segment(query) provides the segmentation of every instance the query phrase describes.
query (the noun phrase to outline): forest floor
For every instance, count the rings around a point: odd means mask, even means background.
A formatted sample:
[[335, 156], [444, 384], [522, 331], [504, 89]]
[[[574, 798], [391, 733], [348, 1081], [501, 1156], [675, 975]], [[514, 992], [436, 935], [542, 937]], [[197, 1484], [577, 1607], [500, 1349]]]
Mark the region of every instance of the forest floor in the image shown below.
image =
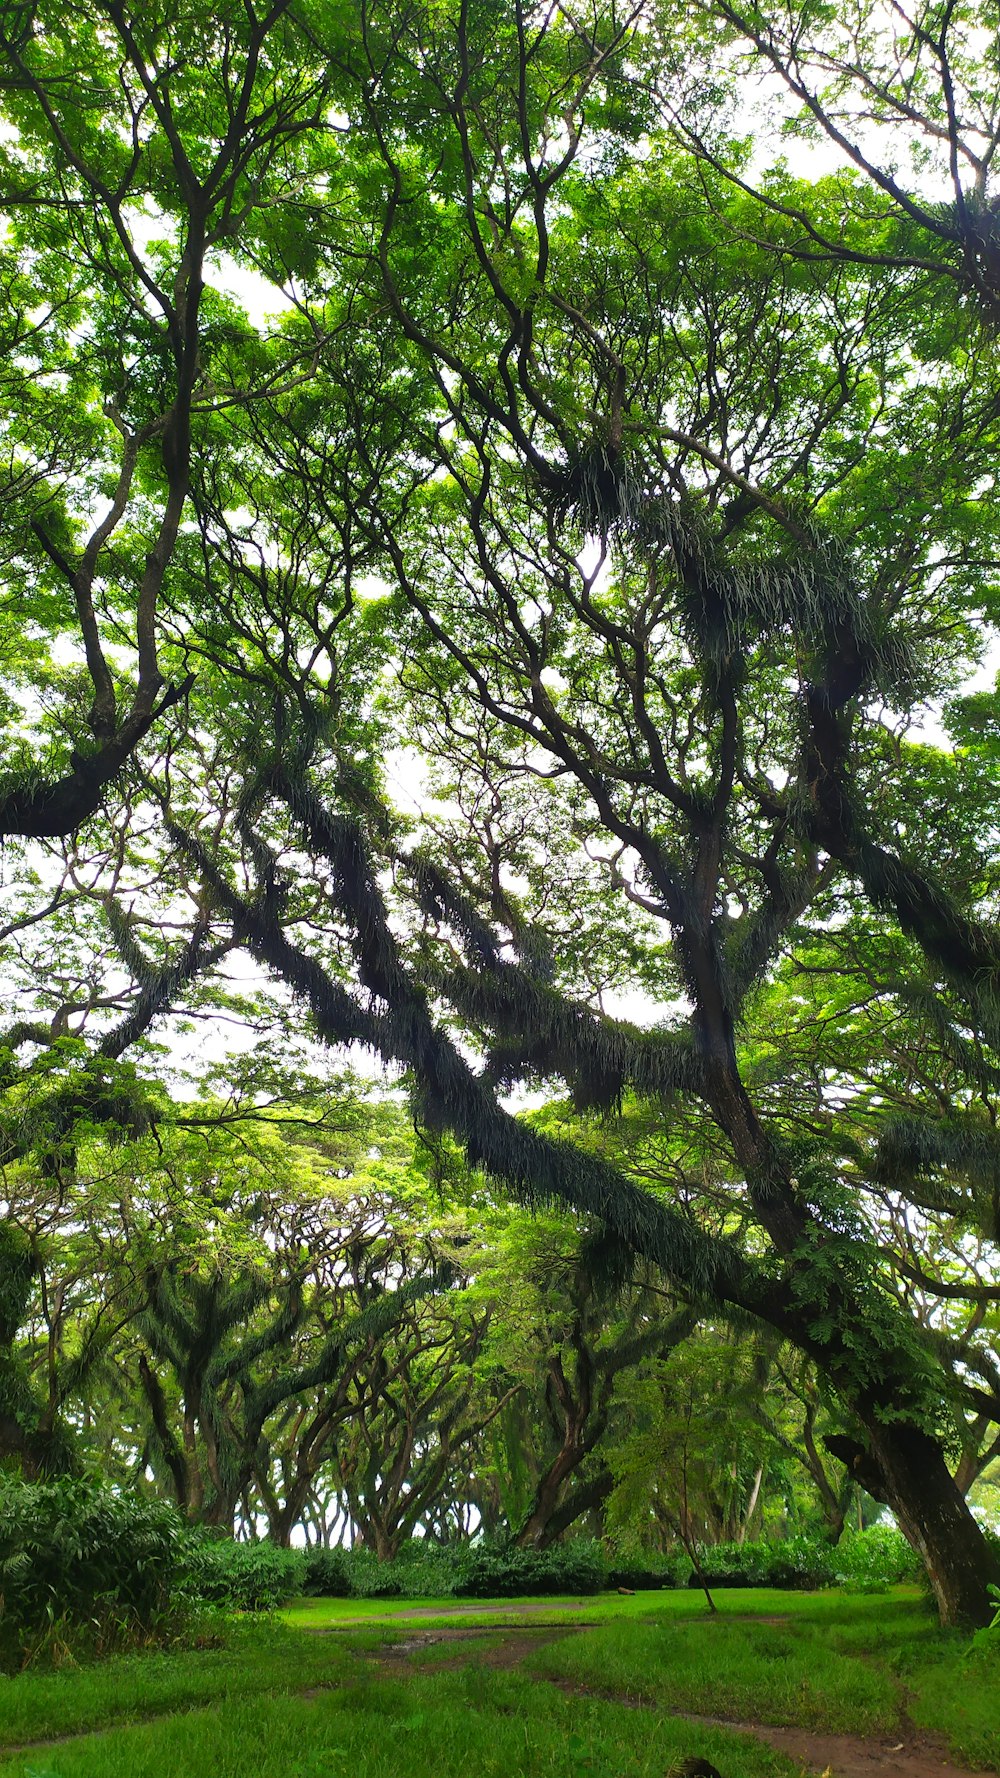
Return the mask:
[[684, 1756], [701, 1755], [727, 1778], [956, 1778], [1000, 1772], [1000, 1652], [969, 1655], [968, 1638], [941, 1632], [913, 1590], [877, 1596], [730, 1591], [719, 1595], [716, 1615], [697, 1594], [667, 1593], [461, 1605], [397, 1601], [308, 1601], [288, 1609], [283, 1622], [234, 1624], [217, 1647], [127, 1656], [87, 1666], [0, 1680], [0, 1776], [13, 1778], [662, 1778]]

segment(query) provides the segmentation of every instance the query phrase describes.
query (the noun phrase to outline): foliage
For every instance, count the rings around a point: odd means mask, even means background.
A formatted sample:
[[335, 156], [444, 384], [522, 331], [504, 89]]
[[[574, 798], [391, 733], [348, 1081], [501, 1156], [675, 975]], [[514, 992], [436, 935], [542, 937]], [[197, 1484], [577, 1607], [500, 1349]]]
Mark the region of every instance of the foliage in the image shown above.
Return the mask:
[[412, 1539], [392, 1560], [380, 1561], [372, 1551], [361, 1548], [310, 1551], [305, 1558], [305, 1592], [316, 1595], [360, 1599], [429, 1598], [510, 1598], [567, 1593], [595, 1593], [608, 1584], [608, 1569], [599, 1546], [581, 1541], [555, 1545], [544, 1551], [522, 1550], [507, 1542], [438, 1545], [428, 1538]]
[[607, 1582], [607, 1564], [599, 1546], [581, 1541], [552, 1546], [544, 1551], [517, 1548], [510, 1545], [473, 1546], [465, 1558], [461, 1580], [455, 1591], [462, 1597], [493, 1598], [518, 1597], [531, 1595], [588, 1594], [598, 1593]]
[[900, 1531], [894, 1526], [875, 1524], [861, 1531], [847, 1531], [832, 1552], [832, 1565], [837, 1582], [857, 1591], [881, 1591], [892, 1585], [917, 1580], [923, 1570], [918, 1555]]
[[354, 1590], [348, 1566], [348, 1552], [338, 1548], [313, 1547], [305, 1551], [302, 1579], [302, 1590], [306, 1595], [333, 1598], [350, 1597]]
[[344, 1553], [344, 1568], [347, 1574], [350, 1597], [376, 1599], [388, 1599], [402, 1597], [402, 1586], [393, 1561], [382, 1561], [374, 1551], [361, 1548]]
[[[390, 1573], [401, 1597], [447, 1598], [461, 1595], [469, 1556], [468, 1545], [458, 1542], [441, 1545], [428, 1538], [413, 1538], [402, 1546], [390, 1564], [381, 1564], [382, 1574]], [[378, 1597], [376, 1573], [371, 1564], [369, 1552], [354, 1550], [347, 1554], [347, 1565], [355, 1595], [359, 1597]]]
[[[691, 1567], [690, 1559], [684, 1553], [680, 1558], [639, 1549], [631, 1550], [618, 1543], [608, 1557], [607, 1586], [613, 1589], [622, 1589], [628, 1592], [651, 1591], [686, 1583]], [[679, 1563], [683, 1563], [683, 1581], [678, 1581]]]
[[996, 1608], [991, 1622], [975, 1632], [971, 1640], [970, 1653], [984, 1653], [996, 1655], [1000, 1650], [1000, 1587], [991, 1584], [988, 1590]]
[[[943, 1618], [985, 1617], [995, 1566], [964, 1493], [1000, 1446], [995, 1338], [1000, 1022], [995, 755], [971, 747], [958, 705], [999, 609], [995, 59], [964, 0], [928, 30], [859, 3], [843, 33], [829, 7], [700, 0], [690, 8], [473, 1], [459, 9], [306, 5], [70, 9], [34, 0], [0, 26], [1, 555], [0, 834], [11, 843], [2, 1155], [41, 1269], [12, 1275], [26, 1311], [0, 1364], [7, 1454], [42, 1469], [34, 1438], [72, 1422], [116, 1478], [150, 1473], [195, 1522], [268, 1521], [276, 1541], [348, 1517], [382, 1556], [413, 1532], [514, 1519], [530, 1541], [607, 1500], [641, 1540], [644, 1475], [669, 1451], [658, 1532], [743, 1531], [797, 1440], [835, 1535], [852, 1488], [888, 1502], [926, 1557]], [[310, 1207], [265, 1179], [294, 1172], [279, 1138], [235, 1154], [268, 1086], [191, 1114], [139, 1077], [171, 1074], [170, 1044], [232, 1018], [250, 1042], [368, 1048], [410, 1093], [433, 1177], [577, 1218], [614, 1290], [645, 1277], [696, 1316], [762, 1329], [807, 1362], [758, 1451], [719, 1487], [731, 1417], [636, 1388], [629, 1462], [613, 1474], [612, 1325], [584, 1325], [558, 1424], [559, 1354], [547, 1346], [483, 1375], [484, 1319], [466, 1316], [455, 1241], [430, 1217], [382, 1221], [374, 1260], [350, 1184]], [[752, 144], [726, 124], [746, 65], [784, 80], [791, 98]], [[781, 138], [826, 127], [844, 160], [823, 178], [792, 175]], [[106, 1190], [114, 1144], [148, 1151], [135, 1192]], [[956, 742], [920, 743], [913, 728], [948, 699]], [[569, 1097], [533, 1121], [511, 1109], [515, 1086]], [[399, 756], [421, 762], [415, 798], [392, 791]], [[494, 1464], [465, 1460], [495, 1422]], [[268, 980], [240, 986], [247, 953]]]
[[[816, 1540], [799, 1537], [771, 1543], [718, 1544], [699, 1548], [699, 1565], [710, 1588], [731, 1587], [815, 1588], [828, 1584], [834, 1577], [835, 1566], [829, 1546]], [[688, 1585], [697, 1587], [701, 1582], [699, 1575], [692, 1575]]]
[[184, 1586], [191, 1594], [208, 1603], [236, 1610], [252, 1612], [271, 1610], [303, 1591], [305, 1583], [305, 1560], [302, 1551], [282, 1549], [268, 1542], [237, 1543], [228, 1538], [214, 1538], [204, 1534], [189, 1534], [184, 1549]]
[[123, 1497], [94, 1482], [73, 1478], [27, 1483], [8, 1477], [0, 1481], [3, 1527], [0, 1551], [0, 1644], [6, 1664], [25, 1664], [44, 1648], [57, 1648], [64, 1635], [85, 1631], [102, 1650], [171, 1633], [184, 1611], [188, 1537], [176, 1512], [164, 1502]]
[[[712, 1588], [732, 1586], [812, 1589], [839, 1583], [861, 1592], [885, 1591], [890, 1585], [916, 1580], [922, 1569], [916, 1553], [898, 1528], [876, 1524], [864, 1530], [845, 1533], [836, 1545], [821, 1537], [800, 1535], [783, 1539], [700, 1546], [699, 1561]], [[699, 1584], [693, 1575], [687, 1584]]]

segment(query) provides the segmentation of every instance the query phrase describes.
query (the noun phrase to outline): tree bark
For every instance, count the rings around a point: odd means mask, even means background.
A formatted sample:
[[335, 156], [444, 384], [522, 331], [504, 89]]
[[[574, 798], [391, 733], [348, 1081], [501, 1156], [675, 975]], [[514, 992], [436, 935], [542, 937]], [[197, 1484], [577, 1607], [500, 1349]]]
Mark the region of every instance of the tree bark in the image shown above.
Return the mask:
[[1000, 1584], [1000, 1557], [992, 1550], [949, 1471], [938, 1441], [914, 1426], [875, 1423], [867, 1427], [869, 1450], [845, 1438], [827, 1439], [828, 1448], [848, 1462], [860, 1485], [891, 1508], [903, 1531], [924, 1562], [943, 1625], [953, 1627], [980, 1626], [990, 1621], [993, 1610], [986, 1589], [988, 1583]]

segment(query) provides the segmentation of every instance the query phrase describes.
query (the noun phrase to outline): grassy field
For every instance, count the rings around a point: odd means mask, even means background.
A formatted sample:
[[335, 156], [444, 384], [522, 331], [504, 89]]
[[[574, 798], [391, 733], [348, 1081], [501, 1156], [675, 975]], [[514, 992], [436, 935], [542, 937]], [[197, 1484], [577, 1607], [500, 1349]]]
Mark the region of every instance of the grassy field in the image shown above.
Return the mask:
[[[952, 1759], [989, 1770], [1000, 1768], [1000, 1653], [969, 1659], [966, 1640], [942, 1633], [914, 1594], [861, 1597], [732, 1591], [720, 1594], [718, 1616], [709, 1618], [700, 1595], [674, 1592], [586, 1600], [488, 1603], [460, 1615], [420, 1601], [316, 1601], [291, 1607], [279, 1623], [235, 1625], [221, 1648], [130, 1656], [89, 1667], [0, 1679], [0, 1772], [14, 1778], [395, 1778], [624, 1778], [663, 1778], [676, 1756], [702, 1754], [728, 1778], [799, 1778], [804, 1765], [756, 1739], [673, 1713], [889, 1736], [912, 1724], [946, 1738]], [[436, 1625], [490, 1632], [471, 1640], [430, 1639]], [[539, 1633], [515, 1634], [518, 1623]]]

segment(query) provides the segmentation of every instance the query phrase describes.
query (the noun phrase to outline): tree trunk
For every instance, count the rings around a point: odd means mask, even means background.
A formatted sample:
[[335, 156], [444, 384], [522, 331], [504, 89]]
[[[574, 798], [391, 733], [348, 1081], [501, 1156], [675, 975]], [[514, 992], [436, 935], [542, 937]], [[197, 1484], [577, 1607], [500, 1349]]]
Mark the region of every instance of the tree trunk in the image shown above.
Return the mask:
[[764, 1474], [764, 1464], [759, 1464], [756, 1470], [749, 1500], [741, 1523], [738, 1530], [736, 1542], [741, 1546], [745, 1543], [753, 1516], [757, 1506]]
[[270, 1502], [265, 1500], [268, 1522], [268, 1534], [271, 1541], [283, 1548], [291, 1548], [291, 1534], [296, 1524], [302, 1521], [311, 1480], [308, 1476], [300, 1476], [289, 1487], [284, 1499], [273, 1498]]
[[899, 1426], [880, 1429], [871, 1440], [887, 1483], [892, 1509], [923, 1558], [937, 1601], [942, 1624], [949, 1626], [982, 1625], [990, 1621], [993, 1610], [985, 1588], [990, 1581], [1000, 1584], [1000, 1557], [991, 1549], [948, 1470], [939, 1444], [918, 1430]]
[[[586, 1513], [595, 1513], [611, 1493], [615, 1480], [609, 1470], [605, 1469], [590, 1480], [579, 1484], [554, 1510], [534, 1542], [534, 1547], [540, 1550], [547, 1550], [573, 1524]], [[601, 1533], [599, 1527], [593, 1534], [598, 1537]]]
[[374, 1520], [372, 1527], [373, 1540], [375, 1551], [380, 1562], [388, 1562], [394, 1559], [397, 1554], [401, 1539], [399, 1531], [394, 1529], [378, 1520]]
[[953, 1627], [980, 1626], [990, 1621], [994, 1610], [986, 1590], [989, 1582], [1000, 1584], [1000, 1557], [992, 1550], [949, 1471], [938, 1441], [913, 1426], [875, 1423], [866, 1427], [871, 1445], [868, 1452], [846, 1439], [826, 1440], [835, 1455], [844, 1455], [862, 1487], [890, 1506], [906, 1536], [921, 1555], [934, 1593], [942, 1625]]
[[563, 1446], [540, 1479], [530, 1511], [515, 1540], [516, 1547], [524, 1549], [535, 1547], [544, 1548], [550, 1539], [546, 1539], [546, 1529], [559, 1504], [564, 1484], [588, 1452], [581, 1447], [577, 1428], [574, 1423], [568, 1430]]
[[[858, 1400], [843, 1373], [851, 1320], [860, 1313], [856, 1301], [838, 1290], [832, 1295], [838, 1330], [828, 1356], [814, 1350], [812, 1354], [826, 1368], [848, 1407], [860, 1420], [870, 1443], [853, 1470], [862, 1486], [889, 1505], [926, 1566], [943, 1626], [982, 1625], [990, 1622], [995, 1609], [986, 1590], [988, 1582], [1000, 1582], [1000, 1558], [992, 1552], [947, 1467], [940, 1441], [901, 1420], [885, 1421], [885, 1409], [899, 1404], [900, 1392], [892, 1373], [909, 1389], [908, 1360], [883, 1354], [888, 1369], [882, 1391]], [[761, 1126], [740, 1079], [734, 1058], [725, 1054], [725, 1044], [716, 1043], [713, 1107], [718, 1124], [727, 1132], [739, 1161], [746, 1167], [751, 1200], [778, 1253], [793, 1256], [806, 1232], [817, 1232], [802, 1207], [787, 1169]], [[838, 1443], [860, 1452], [851, 1440], [825, 1440], [836, 1456]]]

